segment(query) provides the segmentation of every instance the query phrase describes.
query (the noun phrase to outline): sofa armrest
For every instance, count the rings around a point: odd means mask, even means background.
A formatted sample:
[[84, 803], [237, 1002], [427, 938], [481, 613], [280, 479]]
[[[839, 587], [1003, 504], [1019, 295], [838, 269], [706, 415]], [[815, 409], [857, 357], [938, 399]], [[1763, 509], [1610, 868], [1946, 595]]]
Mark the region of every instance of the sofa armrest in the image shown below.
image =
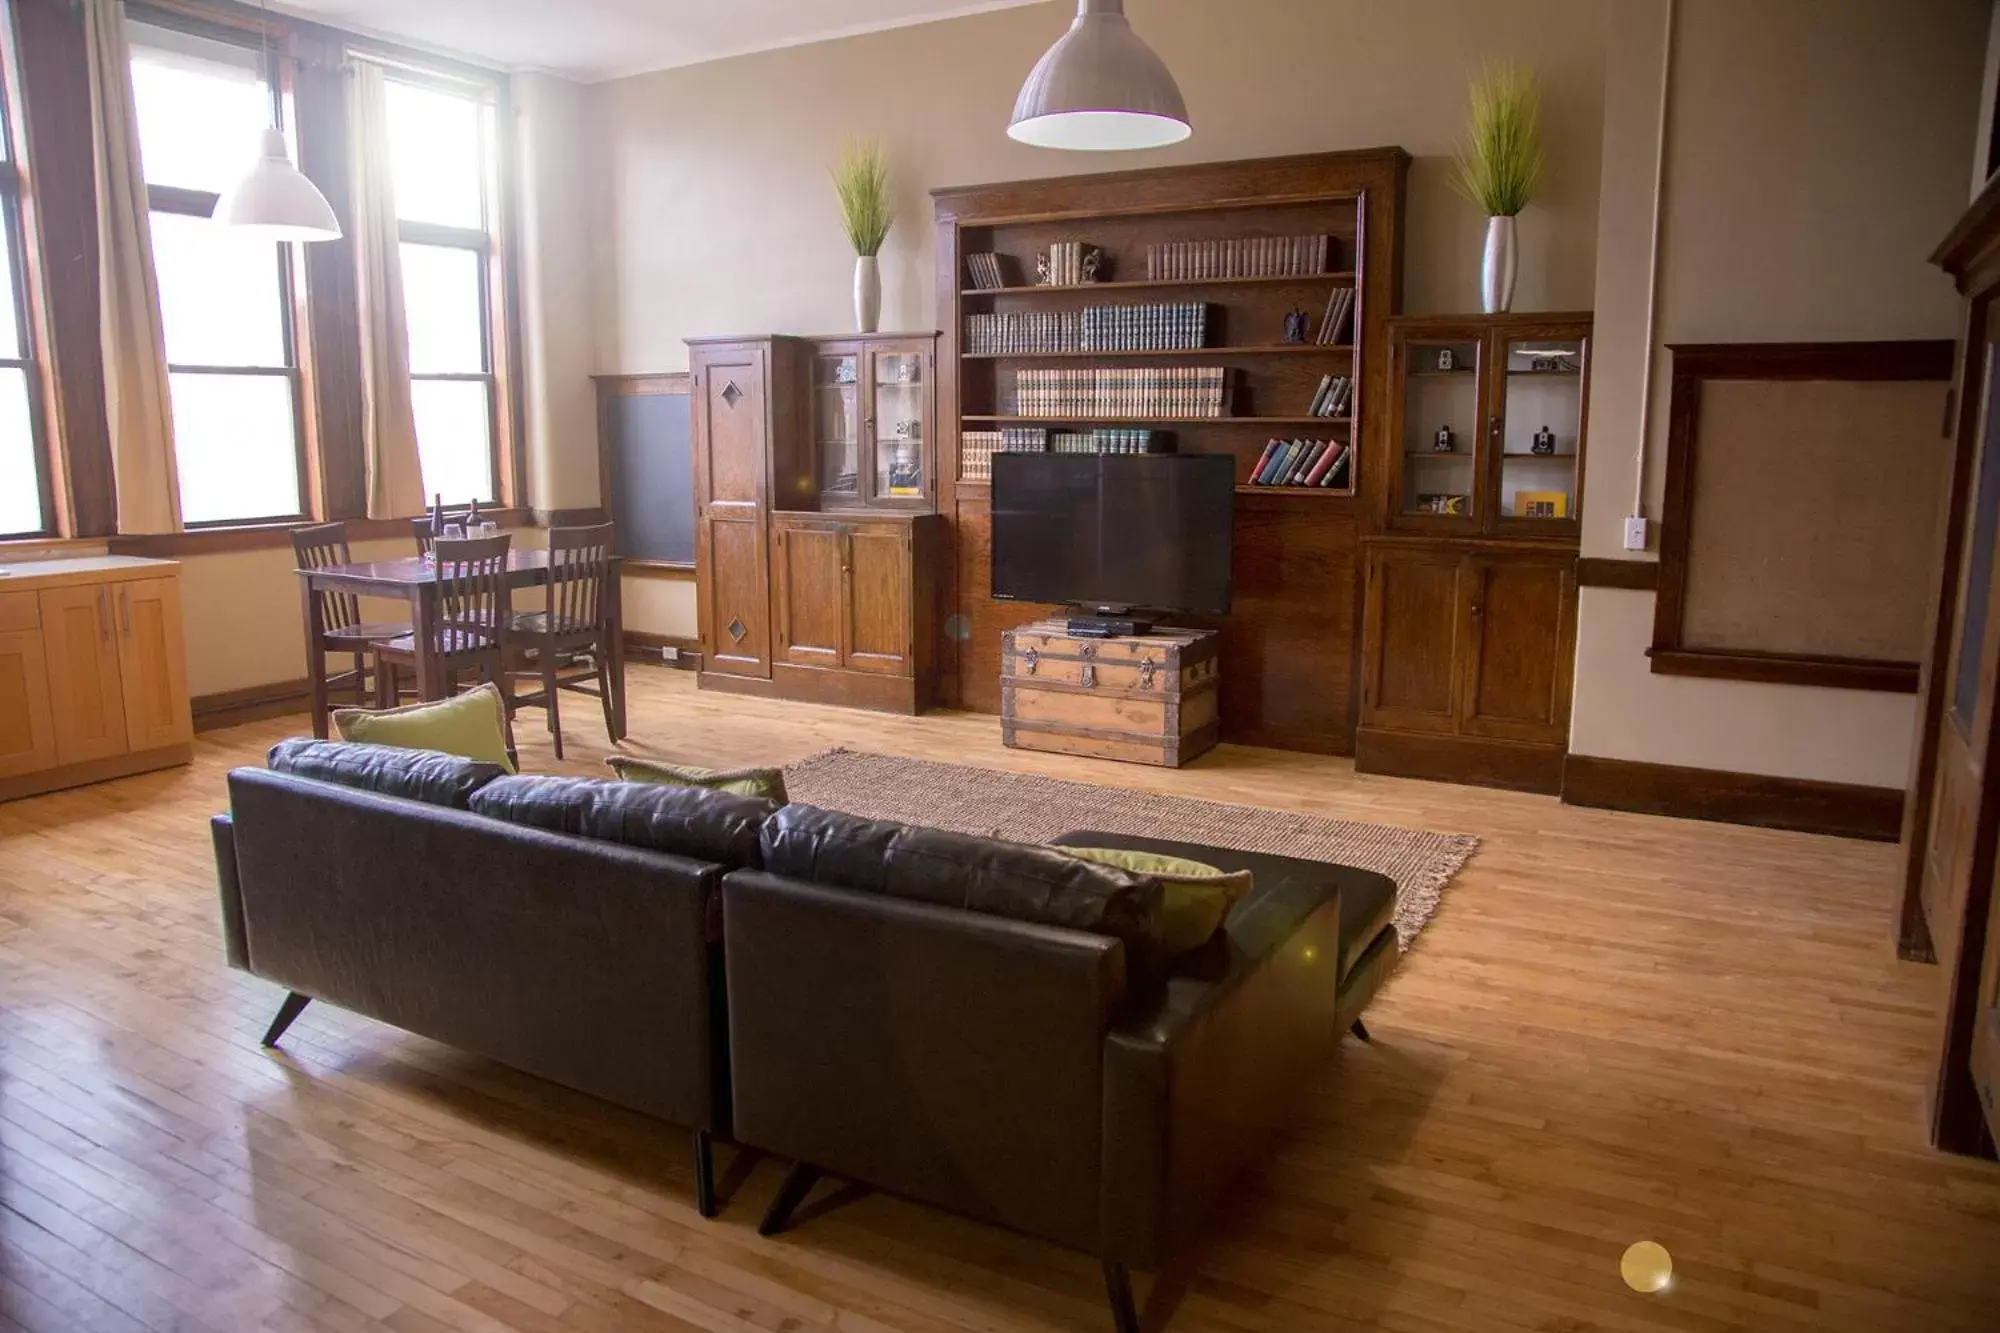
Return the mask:
[[221, 921], [227, 965], [242, 970], [250, 969], [232, 815], [224, 813], [211, 816], [211, 831], [217, 871]]
[[1224, 1189], [1251, 1158], [1267, 1150], [1274, 1132], [1287, 1128], [1293, 1109], [1338, 1042], [1339, 895], [1336, 887], [1298, 885], [1269, 892], [1231, 917], [1227, 938], [1203, 967], [1171, 979], [1154, 1002], [1115, 1025], [1106, 1039], [1101, 1218], [1105, 1259], [1153, 1269], [1185, 1245]]

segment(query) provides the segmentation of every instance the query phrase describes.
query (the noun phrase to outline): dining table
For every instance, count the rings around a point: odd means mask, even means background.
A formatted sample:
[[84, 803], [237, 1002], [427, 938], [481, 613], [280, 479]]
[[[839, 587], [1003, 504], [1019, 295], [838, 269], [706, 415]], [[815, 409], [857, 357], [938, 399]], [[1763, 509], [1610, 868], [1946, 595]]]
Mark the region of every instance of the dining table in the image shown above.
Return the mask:
[[[437, 566], [427, 557], [411, 556], [299, 569], [310, 677], [317, 682], [325, 673], [324, 656], [310, 647], [320, 643], [325, 629], [322, 593], [334, 592], [404, 601], [409, 607], [415, 647], [415, 687], [418, 700], [434, 701], [446, 698], [450, 685], [439, 646]], [[610, 712], [614, 742], [626, 737], [625, 665], [622, 651], [621, 558], [612, 555], [604, 591], [609, 681], [611, 688]], [[506, 581], [509, 589], [548, 585], [550, 577], [549, 551], [542, 549], [515, 549], [507, 554]], [[314, 718], [314, 736], [327, 737], [327, 717], [322, 710]]]

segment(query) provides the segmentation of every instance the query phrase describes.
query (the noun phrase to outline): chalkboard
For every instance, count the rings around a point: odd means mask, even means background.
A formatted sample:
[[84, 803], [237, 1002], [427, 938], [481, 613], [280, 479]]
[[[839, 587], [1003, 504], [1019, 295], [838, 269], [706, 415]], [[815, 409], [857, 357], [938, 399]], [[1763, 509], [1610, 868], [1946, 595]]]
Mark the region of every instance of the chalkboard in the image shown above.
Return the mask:
[[608, 508], [617, 526], [618, 554], [629, 558], [691, 565], [695, 560], [695, 512], [690, 444], [690, 398], [686, 392], [661, 392], [624, 383], [600, 381]]

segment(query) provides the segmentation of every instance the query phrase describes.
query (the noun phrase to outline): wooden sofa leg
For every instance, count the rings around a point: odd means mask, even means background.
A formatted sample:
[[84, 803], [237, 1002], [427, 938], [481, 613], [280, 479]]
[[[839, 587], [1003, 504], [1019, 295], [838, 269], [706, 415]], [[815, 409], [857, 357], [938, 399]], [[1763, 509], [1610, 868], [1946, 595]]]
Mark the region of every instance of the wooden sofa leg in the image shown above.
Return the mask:
[[1132, 1292], [1129, 1273], [1124, 1265], [1107, 1260], [1102, 1264], [1107, 1293], [1116, 1333], [1140, 1333], [1140, 1323]]
[[698, 1211], [703, 1218], [714, 1218], [718, 1211], [716, 1200], [714, 1167], [711, 1135], [706, 1131], [695, 1131], [694, 1136], [695, 1175]]
[[1372, 1042], [1371, 1035], [1360, 1018], [1356, 1018], [1351, 1025], [1350, 1030], [1354, 1036], [1364, 1043]]
[[794, 1164], [786, 1176], [758, 1228], [760, 1235], [774, 1236], [784, 1231], [789, 1224], [792, 1214], [804, 1201], [821, 1176], [818, 1168], [802, 1162]]
[[311, 1001], [310, 997], [294, 991], [289, 993], [261, 1041], [264, 1047], [273, 1047]]

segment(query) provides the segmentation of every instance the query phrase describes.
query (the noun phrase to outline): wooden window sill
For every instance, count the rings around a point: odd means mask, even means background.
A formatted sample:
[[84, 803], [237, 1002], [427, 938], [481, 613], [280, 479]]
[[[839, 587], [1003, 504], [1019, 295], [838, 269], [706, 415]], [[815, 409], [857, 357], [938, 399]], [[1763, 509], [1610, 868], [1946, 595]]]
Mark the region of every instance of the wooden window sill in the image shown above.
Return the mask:
[[[317, 525], [318, 520], [293, 520], [280, 522], [205, 528], [176, 533], [117, 536], [101, 539], [113, 554], [160, 557], [289, 548], [294, 530]], [[362, 541], [411, 536], [412, 531], [411, 518], [345, 520], [349, 541]], [[534, 527], [532, 512], [524, 508], [482, 510], [482, 514], [506, 529]]]

